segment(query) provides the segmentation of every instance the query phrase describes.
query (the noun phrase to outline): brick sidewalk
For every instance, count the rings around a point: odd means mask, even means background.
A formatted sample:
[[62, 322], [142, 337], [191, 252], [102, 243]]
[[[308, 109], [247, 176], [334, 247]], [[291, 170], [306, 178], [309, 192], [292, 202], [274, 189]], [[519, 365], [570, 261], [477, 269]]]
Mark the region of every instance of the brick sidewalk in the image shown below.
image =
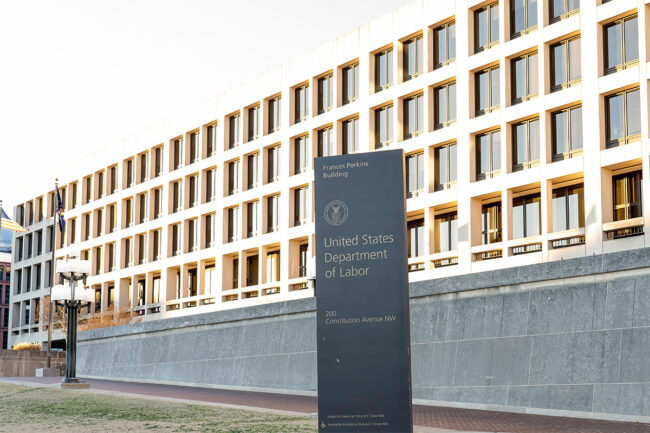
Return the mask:
[[[650, 424], [605, 421], [478, 410], [425, 406], [415, 405], [413, 409], [415, 425], [429, 428], [484, 432], [539, 433], [650, 433]], [[239, 391], [181, 386], [87, 379], [94, 391], [105, 391], [202, 402], [259, 408], [309, 414], [317, 413], [317, 397]], [[0, 380], [17, 383], [50, 385], [60, 383], [61, 378], [44, 377], [46, 378], [22, 377], [20, 378], [0, 378]]]

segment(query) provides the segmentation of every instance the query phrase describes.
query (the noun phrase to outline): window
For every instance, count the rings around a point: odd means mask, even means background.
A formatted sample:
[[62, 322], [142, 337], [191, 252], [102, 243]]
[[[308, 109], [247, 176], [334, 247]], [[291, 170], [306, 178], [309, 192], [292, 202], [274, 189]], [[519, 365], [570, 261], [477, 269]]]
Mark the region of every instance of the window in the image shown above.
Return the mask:
[[181, 229], [180, 224], [175, 224], [171, 226], [172, 233], [171, 240], [172, 256], [176, 256], [181, 254]]
[[260, 106], [258, 105], [248, 109], [248, 138], [247, 136], [249, 142], [254, 140], [259, 137], [259, 124]]
[[499, 66], [495, 66], [479, 72], [475, 73], [475, 93], [476, 117], [493, 111], [499, 108], [500, 101], [499, 70]]
[[140, 177], [139, 181], [140, 183], [144, 182], [149, 179], [148, 178], [148, 154], [144, 153], [139, 156], [140, 168]]
[[[73, 183], [71, 187], [71, 204], [70, 208], [73, 209], [76, 207], [77, 201], [77, 193], [78, 185], [77, 183]], [[42, 220], [43, 210], [43, 197], [39, 198], [39, 222]], [[115, 167], [111, 167], [110, 171], [111, 170], [115, 170]], [[110, 192], [111, 194], [115, 191], [114, 190]], [[114, 186], [114, 183], [111, 185]]]
[[158, 177], [158, 176], [162, 175], [163, 157], [163, 147], [161, 146], [162, 147], [158, 147], [154, 150], [155, 158], [155, 170], [154, 177]]
[[378, 92], [387, 88], [393, 83], [393, 72], [392, 67], [393, 63], [392, 58], [392, 47], [375, 54], [375, 91]]
[[277, 95], [277, 97], [270, 99], [268, 103], [269, 112], [268, 115], [268, 132], [271, 133], [278, 131], [280, 128], [280, 121], [281, 111], [280, 105], [281, 97]]
[[267, 172], [268, 176], [267, 179], [267, 183], [271, 183], [276, 181], [279, 179], [280, 169], [280, 146], [279, 145], [268, 148], [267, 153], [268, 163], [267, 168]]
[[452, 251], [457, 249], [457, 212], [451, 212], [435, 216], [434, 223], [435, 251], [436, 253], [443, 252]]
[[190, 163], [194, 163], [198, 161], [200, 157], [200, 136], [199, 132], [193, 132], [190, 136]]
[[318, 79], [318, 113], [320, 114], [330, 110], [333, 106], [333, 74], [330, 73]]
[[307, 276], [307, 266], [309, 256], [308, 255], [308, 244], [300, 244], [299, 249], [299, 278], [303, 278]]
[[307, 187], [303, 187], [294, 189], [294, 226], [299, 226], [307, 223], [308, 221], [307, 199], [308, 189]]
[[295, 114], [294, 123], [298, 123], [307, 119], [309, 114], [309, 86], [310, 85], [306, 84], [297, 88], [296, 88], [294, 92], [295, 96]]
[[455, 37], [455, 21], [451, 21], [438, 27], [433, 30], [433, 35], [434, 39], [433, 44], [433, 60], [434, 64], [432, 68], [436, 69], [440, 68], [454, 61], [456, 56]]
[[500, 143], [500, 131], [496, 130], [476, 136], [477, 165], [477, 180], [480, 180], [497, 175], [500, 171], [501, 166]]
[[206, 131], [207, 135], [206, 146], [206, 157], [213, 156], [216, 152], [217, 129], [217, 125], [215, 124], [207, 126]]
[[497, 2], [478, 9], [474, 13], [474, 37], [475, 53], [488, 49], [497, 44], [499, 40], [499, 7]]
[[198, 292], [197, 275], [197, 270], [198, 269], [194, 268], [192, 269], [188, 269], [187, 274], [187, 282], [188, 296], [191, 297], [197, 296]]
[[[126, 186], [129, 187], [133, 186], [135, 184], [134, 179], [135, 178], [134, 173], [134, 158], [127, 160], [126, 165]], [[89, 184], [90, 187], [90, 182]], [[89, 180], [90, 181], [90, 177]]]
[[575, 154], [582, 151], [582, 119], [581, 106], [575, 106], [555, 112], [551, 114], [552, 141], [552, 157], [553, 161], [557, 161], [569, 158]]
[[342, 105], [347, 104], [357, 99], [359, 95], [359, 67], [358, 63], [355, 63], [342, 69]]
[[584, 227], [584, 197], [583, 184], [575, 185], [554, 189], [552, 195], [553, 227], [553, 232], [557, 232]]
[[228, 145], [228, 149], [231, 149], [239, 145], [240, 141], [240, 117], [239, 113], [229, 116], [229, 124]]
[[553, 23], [562, 20], [575, 13], [579, 10], [580, 0], [550, 0], [550, 23]]
[[111, 272], [115, 270], [115, 243], [110, 243], [107, 248], [108, 250], [108, 272]]
[[266, 282], [278, 282], [280, 279], [280, 251], [275, 251], [267, 253], [266, 268]]
[[231, 195], [239, 192], [239, 160], [235, 160], [228, 163], [228, 190], [227, 195]]
[[407, 197], [410, 198], [417, 196], [424, 190], [424, 153], [422, 152], [406, 156], [407, 180]]
[[342, 122], [342, 154], [349, 154], [357, 152], [359, 149], [359, 120], [358, 116], [353, 118], [349, 119]]
[[613, 190], [614, 206], [613, 211], [614, 221], [619, 221], [628, 219], [637, 218], [642, 216], [641, 198], [641, 171], [636, 171], [613, 177]]
[[434, 115], [434, 129], [440, 129], [450, 125], [456, 121], [456, 82], [451, 82], [442, 85], [434, 89], [434, 102], [435, 106]]
[[408, 258], [417, 257], [424, 255], [425, 254], [424, 227], [424, 218], [419, 218], [419, 219], [408, 221], [407, 224]]
[[540, 235], [541, 231], [541, 221], [540, 194], [533, 194], [513, 199], [513, 239], [518, 239]]
[[178, 180], [172, 184], [172, 213], [181, 211], [183, 206], [182, 193], [182, 181]]
[[147, 198], [148, 198], [146, 193], [144, 193], [138, 196], [139, 202], [139, 219], [138, 223], [143, 223], [147, 221], [148, 221], [148, 211], [147, 213], [148, 205], [147, 207], [148, 202]]
[[154, 197], [154, 207], [153, 205], [154, 218], [158, 218], [162, 217], [162, 188], [158, 188], [153, 191]]
[[218, 289], [218, 276], [216, 272], [216, 268], [214, 264], [206, 266], [204, 270], [204, 294], [216, 294]]
[[259, 201], [253, 201], [248, 203], [247, 202], [246, 233], [246, 238], [257, 236], [258, 232], [258, 209]]
[[512, 39], [527, 33], [537, 28], [537, 0], [510, 0], [510, 14], [511, 36]]
[[393, 104], [382, 107], [375, 110], [375, 148], [381, 148], [389, 144], [393, 139], [393, 126], [392, 122], [393, 118]]
[[403, 124], [404, 128], [403, 134], [405, 139], [411, 138], [420, 134], [423, 130], [423, 95], [422, 94], [404, 99], [403, 104], [404, 102], [404, 120]]
[[211, 202], [217, 199], [217, 179], [216, 168], [206, 170], [206, 202]]
[[617, 93], [606, 97], [606, 145], [608, 148], [617, 146], [639, 140], [641, 131], [640, 118], [640, 103], [639, 88], [636, 88]]
[[[84, 233], [83, 240], [86, 241], [90, 239], [90, 235], [91, 227], [90, 228], [91, 222], [90, 213], [86, 213], [85, 215], [84, 213], [84, 226], [83, 224]], [[128, 209], [127, 207], [127, 211], [128, 213]]]
[[124, 241], [124, 265], [125, 267], [129, 267], [133, 265], [132, 258], [132, 253], [131, 238], [125, 238]]
[[317, 134], [318, 138], [318, 157], [332, 156], [336, 154], [334, 137], [333, 134], [333, 129], [331, 126], [318, 130]]
[[115, 293], [114, 286], [109, 286], [108, 289], [108, 300], [107, 307], [110, 307], [114, 305], [115, 297]]
[[279, 195], [275, 195], [267, 197], [267, 231], [268, 233], [276, 231], [279, 229]]
[[173, 171], [183, 166], [183, 138], [178, 138], [173, 141]]
[[134, 205], [133, 200], [134, 199], [130, 198], [124, 201], [126, 227], [131, 227], [133, 224], [133, 217], [134, 211], [133, 207]]
[[146, 234], [141, 234], [137, 236], [138, 247], [137, 245], [138, 251], [138, 259], [137, 263], [140, 265], [146, 263]]
[[102, 236], [103, 232], [103, 211], [100, 209], [95, 212], [95, 236], [97, 237]]
[[103, 198], [104, 196], [104, 172], [102, 171], [97, 173], [97, 197], [99, 198]]
[[[90, 203], [91, 199], [92, 183], [92, 179], [89, 175], [89, 177], [85, 178], [85, 193], [84, 204]], [[129, 186], [127, 183], [127, 187]]]
[[199, 182], [198, 175], [194, 175], [189, 177], [189, 207], [191, 208], [197, 206], [199, 203]]
[[159, 302], [160, 289], [161, 285], [161, 280], [160, 276], [155, 276], [157, 277], [153, 277], [152, 283], [153, 287], [152, 294], [152, 303], [156, 304], [157, 303]]
[[259, 175], [258, 176], [259, 153], [255, 153], [247, 156], [247, 189], [251, 189], [257, 187], [258, 183]]
[[511, 81], [512, 85], [511, 92], [511, 102], [513, 105], [530, 99], [536, 97], [538, 94], [538, 56], [536, 51], [511, 60], [511, 71], [512, 77]]
[[551, 64], [550, 68], [551, 80], [551, 92], [557, 91], [571, 86], [579, 82], [581, 77], [581, 41], [579, 37], [574, 37], [560, 42], [550, 46], [550, 56]]
[[232, 242], [238, 240], [239, 236], [238, 220], [239, 218], [239, 207], [235, 206], [235, 207], [228, 208], [227, 212], [228, 232], [227, 231], [228, 238], [228, 242]]
[[638, 50], [638, 17], [634, 15], [623, 18], [604, 26], [605, 64], [605, 74], [612, 73], [637, 64], [639, 55]]
[[192, 252], [198, 250], [198, 219], [192, 219], [188, 221], [188, 252]]
[[434, 148], [434, 190], [438, 191], [449, 188], [457, 181], [457, 150], [456, 143], [452, 143]]
[[304, 135], [294, 139], [294, 174], [298, 174], [306, 171], [308, 167], [309, 162], [309, 158], [308, 135]]
[[423, 72], [423, 39], [422, 35], [420, 35], [408, 40], [403, 43], [403, 63], [404, 81], [409, 80]]
[[494, 203], [486, 204], [482, 206], [482, 217], [481, 221], [482, 231], [482, 245], [501, 242], [501, 202], [496, 202]]
[[216, 214], [207, 214], [205, 217], [205, 247], [209, 248], [210, 247], [214, 247], [216, 244]]
[[535, 118], [512, 125], [512, 149], [513, 171], [519, 171], [528, 168], [539, 163], [540, 154], [539, 137], [539, 119]]

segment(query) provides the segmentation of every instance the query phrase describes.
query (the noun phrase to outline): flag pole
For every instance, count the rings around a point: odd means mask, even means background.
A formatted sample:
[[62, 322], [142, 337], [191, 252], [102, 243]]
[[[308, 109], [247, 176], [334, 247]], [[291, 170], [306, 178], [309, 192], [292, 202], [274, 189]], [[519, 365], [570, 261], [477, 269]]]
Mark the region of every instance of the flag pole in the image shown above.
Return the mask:
[[51, 356], [52, 334], [52, 288], [54, 284], [55, 276], [55, 251], [56, 227], [58, 210], [56, 204], [56, 191], [58, 187], [58, 177], [55, 180], [55, 188], [52, 202], [53, 212], [53, 223], [51, 235], [51, 247], [52, 251], [50, 271], [51, 271], [50, 280], [49, 297], [48, 320], [48, 340], [47, 351], [46, 368], [51, 368]]

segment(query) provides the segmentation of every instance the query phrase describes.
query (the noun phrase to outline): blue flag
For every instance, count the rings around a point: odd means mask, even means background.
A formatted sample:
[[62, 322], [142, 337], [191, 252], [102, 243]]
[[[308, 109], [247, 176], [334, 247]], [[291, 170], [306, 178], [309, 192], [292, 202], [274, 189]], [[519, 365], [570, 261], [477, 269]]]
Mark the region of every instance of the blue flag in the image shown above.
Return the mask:
[[64, 209], [63, 203], [61, 197], [58, 186], [56, 188], [56, 217], [58, 221], [60, 232], [63, 232], [65, 228]]

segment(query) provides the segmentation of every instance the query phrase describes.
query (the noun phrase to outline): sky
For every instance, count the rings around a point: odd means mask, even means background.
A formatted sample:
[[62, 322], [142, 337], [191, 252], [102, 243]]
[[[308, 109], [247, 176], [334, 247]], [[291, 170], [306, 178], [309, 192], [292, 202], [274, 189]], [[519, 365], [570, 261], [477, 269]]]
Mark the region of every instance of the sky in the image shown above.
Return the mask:
[[298, 56], [318, 44], [335, 38], [412, 1], [408, 0], [175, 0], [0, 0], [0, 178], [0, 198], [11, 216], [18, 199], [15, 188], [38, 179], [45, 185], [64, 173], [67, 164], [171, 116], [208, 98], [227, 88]]

